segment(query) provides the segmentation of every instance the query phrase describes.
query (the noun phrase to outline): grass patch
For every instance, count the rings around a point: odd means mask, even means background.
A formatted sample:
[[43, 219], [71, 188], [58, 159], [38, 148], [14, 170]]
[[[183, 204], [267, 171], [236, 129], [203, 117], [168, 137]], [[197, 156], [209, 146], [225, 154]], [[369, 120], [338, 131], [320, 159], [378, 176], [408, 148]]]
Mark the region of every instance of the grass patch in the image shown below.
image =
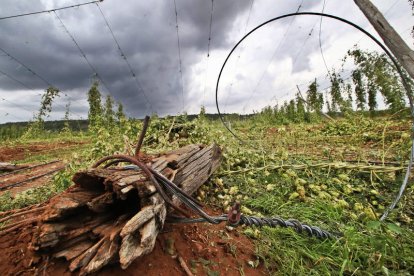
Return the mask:
[[[382, 116], [374, 119], [357, 116], [326, 123], [275, 125], [252, 118], [232, 121], [232, 128], [247, 143], [241, 144], [224, 130], [220, 122], [206, 119], [185, 120], [185, 118], [153, 118], [142, 150], [149, 153], [160, 152], [192, 143], [218, 143], [223, 149], [223, 161], [219, 171], [196, 195], [209, 205], [222, 208], [223, 212], [236, 200], [241, 202], [243, 214], [268, 217], [279, 216], [284, 219], [293, 218], [308, 224], [318, 226], [334, 233], [343, 233], [339, 239], [324, 241], [298, 234], [291, 229], [262, 227], [242, 230], [255, 241], [257, 255], [272, 275], [414, 275], [414, 236], [413, 231], [414, 207], [414, 188], [410, 185], [401, 201], [385, 223], [379, 223], [378, 218], [394, 198], [401, 184], [402, 171], [384, 171], [347, 166], [335, 166], [336, 162], [353, 161], [345, 164], [366, 164], [365, 161], [394, 162], [401, 164], [407, 161], [410, 146], [409, 123], [406, 119], [397, 120]], [[78, 139], [91, 138], [92, 144], [61, 151], [62, 156], [71, 161], [68, 169], [56, 176], [50, 185], [28, 191], [13, 199], [7, 193], [0, 197], [1, 210], [22, 207], [43, 201], [68, 187], [73, 173], [90, 165], [92, 161], [109, 153], [124, 152], [136, 138], [141, 126], [137, 123], [122, 130], [101, 130], [95, 135], [89, 134]], [[40, 156], [34, 156], [27, 160], [35, 161], [56, 158], [53, 154]]]

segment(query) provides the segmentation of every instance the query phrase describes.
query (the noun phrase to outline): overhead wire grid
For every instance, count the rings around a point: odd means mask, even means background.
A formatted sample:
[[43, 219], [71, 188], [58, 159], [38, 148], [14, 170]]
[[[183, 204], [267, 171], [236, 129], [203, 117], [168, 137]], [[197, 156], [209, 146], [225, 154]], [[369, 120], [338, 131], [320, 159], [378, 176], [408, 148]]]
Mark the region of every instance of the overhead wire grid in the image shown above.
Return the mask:
[[[322, 28], [322, 23], [323, 17], [322, 15], [320, 19], [319, 30], [318, 39], [321, 56], [326, 70], [327, 71], [327, 75], [332, 84], [332, 78], [331, 73], [327, 65], [323, 50], [321, 38]], [[384, 13], [384, 16], [393, 9], [400, 0], [396, 0], [393, 4], [392, 3]], [[327, 90], [333, 86], [331, 85], [328, 86], [320, 90], [322, 92], [326, 92], [327, 95]], [[323, 14], [326, 7], [326, 0], [323, 0], [323, 4], [322, 12]], [[352, 73], [343, 79], [344, 82], [352, 77]], [[358, 44], [365, 36], [363, 36], [354, 44]]]
[[102, 0], [98, 0], [94, 1], [90, 1], [90, 2], [76, 4], [62, 7], [58, 8], [51, 9], [38, 11], [35, 12], [23, 13], [15, 15], [0, 17], [0, 20], [2, 20], [14, 18], [21, 17], [38, 14], [53, 12], [55, 11], [68, 9], [75, 8], [82, 6], [88, 5], [104, 1]]
[[176, 0], [173, 0], [174, 4], [175, 17], [176, 25], [177, 43], [178, 52], [179, 66], [179, 70], [181, 82], [181, 87], [182, 105], [182, 112], [184, 112], [185, 107], [184, 88], [183, 75], [182, 66], [181, 49], [179, 32], [178, 15]]
[[152, 113], [154, 113], [153, 105], [152, 104], [145, 92], [142, 86], [137, 77], [137, 76], [130, 63], [127, 56], [122, 49], [115, 35], [111, 26], [110, 25], [108, 20], [104, 14], [98, 3], [96, 3], [96, 5], [106, 25], [109, 30], [112, 37], [121, 56], [127, 65], [130, 72], [134, 80], [137, 87], [138, 92], [140, 92], [143, 96], [148, 105], [148, 106]]
[[[273, 52], [271, 57], [268, 62], [259, 79], [253, 89], [248, 100], [244, 106], [243, 107], [243, 111], [245, 111], [249, 102], [250, 102], [257, 91], [258, 88], [263, 80], [266, 73], [270, 65], [273, 61], [281, 46], [283, 41], [284, 41], [288, 34], [295, 19], [294, 16], [290, 21], [288, 26], [286, 30], [275, 49]], [[302, 0], [300, 4], [298, 6], [295, 13], [299, 12], [302, 6], [304, 1]], [[307, 40], [306, 38], [305, 42], [305, 44]]]
[[[318, 39], [321, 56], [326, 70], [329, 77], [331, 80], [331, 74], [329, 68], [328, 68], [326, 60], [324, 54], [322, 46], [321, 36], [322, 30], [322, 24], [323, 16], [321, 16], [320, 21], [319, 28]], [[322, 13], [324, 13], [324, 12], [326, 5], [326, 0], [324, 0], [323, 3]]]
[[[250, 19], [252, 10], [253, 8], [254, 0], [251, 0], [248, 15], [246, 21], [244, 30], [243, 34], [244, 36], [247, 32], [247, 28], [249, 24]], [[228, 99], [232, 91], [232, 90], [234, 82], [233, 80], [230, 84], [228, 94], [227, 92], [225, 97], [226, 97], [224, 101], [224, 106], [223, 110], [226, 111], [227, 103], [228, 103]], [[241, 48], [237, 56], [237, 61], [236, 59], [234, 70], [237, 70], [241, 55], [244, 49], [245, 48]]]
[[[0, 47], [0, 51], [6, 56], [17, 63], [24, 68], [30, 73], [37, 78], [43, 82], [46, 86], [50, 87], [54, 87], [54, 85], [27, 65], [13, 55], [11, 54], [7, 51]], [[42, 95], [40, 92], [40, 94], [35, 91], [37, 90], [31, 87], [30, 87], [21, 81], [15, 78], [9, 74], [3, 71], [0, 71], [0, 73], [7, 77], [8, 78], [18, 83], [27, 89], [28, 89], [34, 92], [38, 95]], [[72, 114], [74, 114], [81, 118], [81, 115], [72, 112]], [[24, 109], [22, 105], [15, 104], [13, 105], [19, 106]], [[58, 106], [64, 108], [66, 108], [59, 104], [55, 104]], [[69, 97], [65, 92], [65, 96]]]
[[[96, 0], [98, 1], [93, 1], [82, 3], [67, 6], [51, 9], [32, 12], [24, 13], [8, 16], [0, 17], [0, 20], [4, 20], [38, 14], [54, 12], [60, 10], [75, 8], [82, 6], [89, 5], [95, 3], [101, 2], [104, 0]], [[28, 71], [41, 80], [49, 87], [53, 86], [52, 84], [29, 67], [18, 59], [10, 54], [2, 48], [0, 49], [3, 53], [11, 59], [18, 63]], [[18, 83], [24, 87], [30, 90], [35, 90], [22, 82], [8, 74], [2, 71], [1, 73], [10, 79]], [[20, 108], [25, 109], [22, 105], [18, 105], [14, 103], [12, 103]], [[76, 113], [71, 112], [72, 114], [77, 115], [80, 119], [82, 116]], [[71, 100], [71, 98], [65, 93], [64, 95]], [[4, 98], [1, 98], [5, 101], [11, 102]], [[58, 104], [55, 105], [63, 107]]]
[[85, 53], [79, 45], [78, 43], [72, 34], [71, 34], [66, 26], [62, 20], [57, 13], [58, 12], [53, 11], [54, 14], [58, 20], [61, 24], [63, 28], [66, 33], [70, 38], [75, 45], [78, 50], [92, 71], [102, 84], [110, 95], [112, 95], [106, 83], [98, 73], [96, 69], [91, 63], [87, 57]]
[[214, 8], [214, 0], [211, 0], [211, 11], [210, 16], [209, 33], [207, 50], [206, 65], [205, 74], [204, 87], [203, 94], [203, 98], [202, 103], [204, 107], [205, 104], [205, 98], [207, 82], [208, 72], [209, 64], [210, 50], [212, 31], [213, 14]]

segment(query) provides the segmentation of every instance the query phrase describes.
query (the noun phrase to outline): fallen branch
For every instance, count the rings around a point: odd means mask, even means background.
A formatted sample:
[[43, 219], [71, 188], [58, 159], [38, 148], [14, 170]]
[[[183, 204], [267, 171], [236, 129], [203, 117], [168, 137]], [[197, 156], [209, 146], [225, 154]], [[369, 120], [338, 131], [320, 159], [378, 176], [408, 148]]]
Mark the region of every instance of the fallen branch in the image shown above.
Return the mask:
[[181, 256], [178, 255], [177, 259], [178, 259], [180, 265], [183, 269], [187, 275], [188, 276], [193, 276], [193, 274], [190, 270], [186, 264], [184, 260]]
[[37, 208], [25, 210], [24, 211], [16, 212], [8, 216], [1, 219], [0, 218], [0, 223], [2, 223], [9, 220], [17, 217], [42, 211], [46, 209], [46, 207], [40, 207], [42, 208]]
[[41, 217], [36, 217], [27, 219], [24, 220], [4, 227], [0, 230], [0, 236], [3, 236], [8, 234], [18, 229], [22, 228], [22, 227], [33, 223], [37, 223], [40, 218]]
[[40, 203], [38, 204], [30, 205], [26, 207], [18, 209], [14, 209], [6, 211], [0, 212], [0, 217], [10, 216], [10, 215], [22, 212], [33, 209], [35, 209], [43, 205], [44, 205], [44, 203]]

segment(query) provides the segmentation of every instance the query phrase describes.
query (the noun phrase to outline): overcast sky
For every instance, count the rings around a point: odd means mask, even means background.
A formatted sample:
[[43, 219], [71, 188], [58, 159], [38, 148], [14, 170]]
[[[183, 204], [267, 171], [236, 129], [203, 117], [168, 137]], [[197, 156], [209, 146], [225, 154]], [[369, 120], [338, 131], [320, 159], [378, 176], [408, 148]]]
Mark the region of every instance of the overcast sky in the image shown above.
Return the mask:
[[[181, 61], [181, 78], [174, 1], [105, 0], [99, 5], [136, 76], [133, 77], [126, 62], [122, 57], [96, 4], [60, 11], [4, 20], [0, 20], [0, 85], [0, 123], [30, 120], [39, 107], [41, 95], [50, 83], [61, 90], [61, 95], [56, 101], [50, 119], [63, 119], [66, 104], [70, 103], [71, 119], [87, 118], [87, 92], [97, 72], [101, 80], [100, 89], [103, 96], [110, 95], [117, 101], [122, 102], [128, 116], [139, 117], [155, 112], [162, 116], [181, 112], [198, 113], [203, 104], [209, 113], [215, 113], [215, 88], [219, 71], [227, 55], [244, 34], [260, 24], [272, 18], [297, 11], [301, 3], [300, 11], [323, 11], [323, 0], [214, 0], [213, 14], [210, 0], [176, 0]], [[219, 88], [219, 98], [222, 111], [243, 113], [279, 103], [294, 97], [298, 84], [303, 92], [316, 76], [321, 88], [329, 86], [319, 46], [320, 16], [298, 16], [280, 20], [260, 29], [242, 43], [230, 59], [223, 73]], [[321, 39], [323, 51], [329, 68], [339, 68], [345, 52], [357, 43], [364, 49], [379, 50], [374, 44], [354, 28], [324, 17], [322, 22]], [[409, 33], [414, 21], [408, 0], [375, 0], [374, 3], [411, 47], [414, 43]], [[86, 0], [1, 0], [0, 17], [82, 3]], [[373, 29], [353, 1], [340, 1], [326, 0], [325, 13], [341, 16], [374, 33]], [[89, 65], [57, 17], [60, 18], [89, 61]], [[211, 35], [209, 57], [208, 48], [211, 16]], [[10, 57], [6, 52], [29, 68], [32, 72]], [[349, 71], [345, 70], [343, 77], [349, 76]]]

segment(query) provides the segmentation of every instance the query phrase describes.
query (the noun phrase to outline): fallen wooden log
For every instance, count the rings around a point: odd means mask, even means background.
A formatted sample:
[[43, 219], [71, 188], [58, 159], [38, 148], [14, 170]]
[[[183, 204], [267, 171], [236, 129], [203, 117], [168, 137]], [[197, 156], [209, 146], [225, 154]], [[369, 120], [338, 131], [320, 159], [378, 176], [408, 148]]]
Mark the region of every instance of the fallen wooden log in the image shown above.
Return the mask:
[[20, 167], [16, 169], [15, 170], [0, 174], [0, 177], [2, 177], [6, 176], [11, 175], [22, 172], [23, 171], [29, 170], [40, 167], [55, 163], [60, 162], [60, 160], [55, 160], [47, 162], [30, 166], [26, 165], [17, 165]]
[[27, 165], [19, 165], [8, 163], [6, 163], [0, 162], [0, 172], [9, 172], [22, 169], [28, 167]]
[[[64, 258], [69, 262], [70, 271], [80, 270], [80, 274], [88, 274], [98, 271], [104, 266], [110, 263], [118, 262], [123, 269], [127, 268], [134, 260], [149, 253], [153, 250], [158, 233], [163, 228], [167, 213], [172, 212], [144, 171], [136, 167], [126, 167], [97, 168], [89, 169], [76, 173], [73, 178], [75, 184], [66, 191], [50, 200], [38, 224], [38, 229], [32, 239], [31, 248], [40, 254], [44, 254], [51, 257]], [[148, 158], [146, 165], [171, 180], [185, 192], [192, 195], [211, 175], [219, 166], [221, 158], [221, 152], [218, 146], [214, 144], [209, 146], [199, 145], [191, 145], [169, 152]], [[174, 203], [179, 204], [179, 199], [173, 198]]]
[[[49, 175], [63, 170], [65, 169], [65, 166], [64, 166], [41, 174], [31, 177], [25, 179], [17, 182], [11, 183], [4, 185], [0, 186], [0, 191], [1, 191], [9, 189], [20, 186], [25, 183], [33, 181], [38, 179]], [[4, 184], [2, 183], [0, 183], [0, 184]]]

